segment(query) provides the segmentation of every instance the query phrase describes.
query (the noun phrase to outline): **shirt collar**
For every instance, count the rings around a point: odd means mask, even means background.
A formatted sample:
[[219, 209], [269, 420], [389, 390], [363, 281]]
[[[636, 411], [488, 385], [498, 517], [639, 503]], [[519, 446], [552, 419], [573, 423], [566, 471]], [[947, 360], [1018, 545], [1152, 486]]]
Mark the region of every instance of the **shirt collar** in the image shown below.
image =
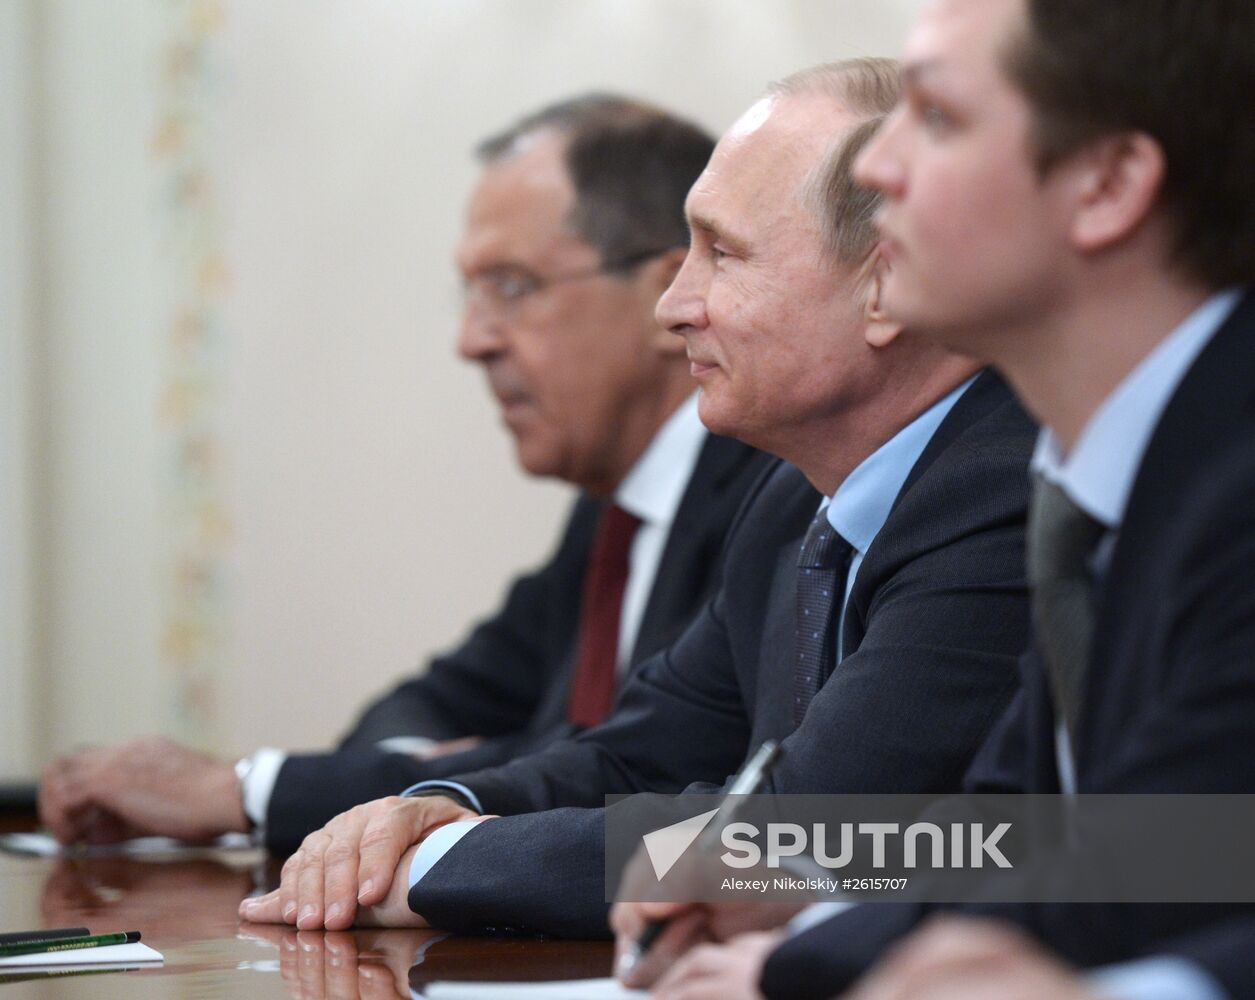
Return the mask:
[[1241, 289], [1229, 289], [1211, 296], [1138, 364], [1092, 414], [1070, 454], [1064, 457], [1057, 438], [1048, 427], [1041, 430], [1032, 461], [1032, 471], [1060, 487], [1076, 504], [1111, 530], [1121, 523], [1138, 468], [1164, 409], [1196, 358], [1231, 313], [1241, 297]]
[[667, 419], [615, 491], [614, 502], [646, 524], [666, 524], [673, 520], [681, 501], [705, 440], [706, 431], [698, 416], [698, 395], [694, 393]]
[[829, 524], [860, 554], [865, 554], [889, 515], [895, 500], [915, 464], [931, 439], [956, 402], [975, 380], [974, 375], [909, 423], [858, 465], [844, 480], [826, 509]]

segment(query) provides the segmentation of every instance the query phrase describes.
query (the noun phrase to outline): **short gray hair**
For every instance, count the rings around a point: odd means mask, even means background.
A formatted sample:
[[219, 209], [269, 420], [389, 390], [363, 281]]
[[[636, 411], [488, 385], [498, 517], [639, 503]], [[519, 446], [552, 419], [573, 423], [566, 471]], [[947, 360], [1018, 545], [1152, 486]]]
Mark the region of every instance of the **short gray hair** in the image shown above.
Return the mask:
[[876, 245], [877, 235], [873, 220], [881, 200], [879, 194], [857, 184], [853, 177], [854, 162], [896, 104], [900, 95], [900, 73], [897, 61], [883, 58], [862, 58], [823, 64], [800, 71], [770, 85], [768, 93], [774, 96], [793, 96], [816, 93], [829, 96], [856, 115], [866, 116], [864, 120], [836, 143], [807, 184], [805, 193], [819, 211], [825, 246], [842, 263], [857, 264], [867, 257]]

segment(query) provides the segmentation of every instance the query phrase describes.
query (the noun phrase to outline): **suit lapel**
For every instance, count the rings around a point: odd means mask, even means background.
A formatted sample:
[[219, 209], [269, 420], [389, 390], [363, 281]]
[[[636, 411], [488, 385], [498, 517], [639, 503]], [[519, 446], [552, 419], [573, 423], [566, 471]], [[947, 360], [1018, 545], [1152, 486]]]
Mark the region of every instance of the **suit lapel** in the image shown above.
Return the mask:
[[863, 624], [869, 600], [886, 565], [896, 564], [903, 551], [919, 543], [918, 537], [904, 538], [894, 517], [905, 498], [934, 462], [962, 435], [979, 421], [1014, 398], [1006, 384], [990, 369], [980, 374], [964, 394], [959, 398], [933, 435], [908, 475], [893, 504], [889, 517], [866, 553], [850, 590], [842, 632], [842, 649], [846, 657], [857, 649], [863, 637]]

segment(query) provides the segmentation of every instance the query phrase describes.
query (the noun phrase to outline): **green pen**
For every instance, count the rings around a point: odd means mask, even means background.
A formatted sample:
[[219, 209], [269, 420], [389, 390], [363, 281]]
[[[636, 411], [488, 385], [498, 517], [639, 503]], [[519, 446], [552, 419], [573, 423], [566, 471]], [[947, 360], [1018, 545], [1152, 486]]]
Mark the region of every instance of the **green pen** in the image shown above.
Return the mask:
[[59, 952], [139, 942], [141, 934], [137, 931], [115, 933], [65, 938], [4, 946], [0, 946], [0, 958]]

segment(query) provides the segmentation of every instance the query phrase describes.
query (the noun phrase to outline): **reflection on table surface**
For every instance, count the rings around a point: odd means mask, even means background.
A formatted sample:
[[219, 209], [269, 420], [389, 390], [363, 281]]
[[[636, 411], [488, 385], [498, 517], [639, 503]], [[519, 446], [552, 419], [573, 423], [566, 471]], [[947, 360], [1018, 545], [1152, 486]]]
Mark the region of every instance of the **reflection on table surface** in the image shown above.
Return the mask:
[[299, 932], [287, 927], [240, 924], [235, 914], [238, 903], [249, 891], [274, 885], [279, 867], [256, 852], [238, 852], [194, 860], [44, 859], [0, 855], [0, 930], [87, 925], [94, 932], [141, 930], [145, 942], [164, 954], [162, 969], [55, 977], [0, 983], [0, 1000], [47, 1000], [64, 997], [101, 998], [297, 998], [305, 1000], [387, 1000], [407, 998], [433, 980], [544, 980], [608, 976], [612, 955], [609, 943], [460, 938], [423, 930], [366, 930], [347, 932]]

